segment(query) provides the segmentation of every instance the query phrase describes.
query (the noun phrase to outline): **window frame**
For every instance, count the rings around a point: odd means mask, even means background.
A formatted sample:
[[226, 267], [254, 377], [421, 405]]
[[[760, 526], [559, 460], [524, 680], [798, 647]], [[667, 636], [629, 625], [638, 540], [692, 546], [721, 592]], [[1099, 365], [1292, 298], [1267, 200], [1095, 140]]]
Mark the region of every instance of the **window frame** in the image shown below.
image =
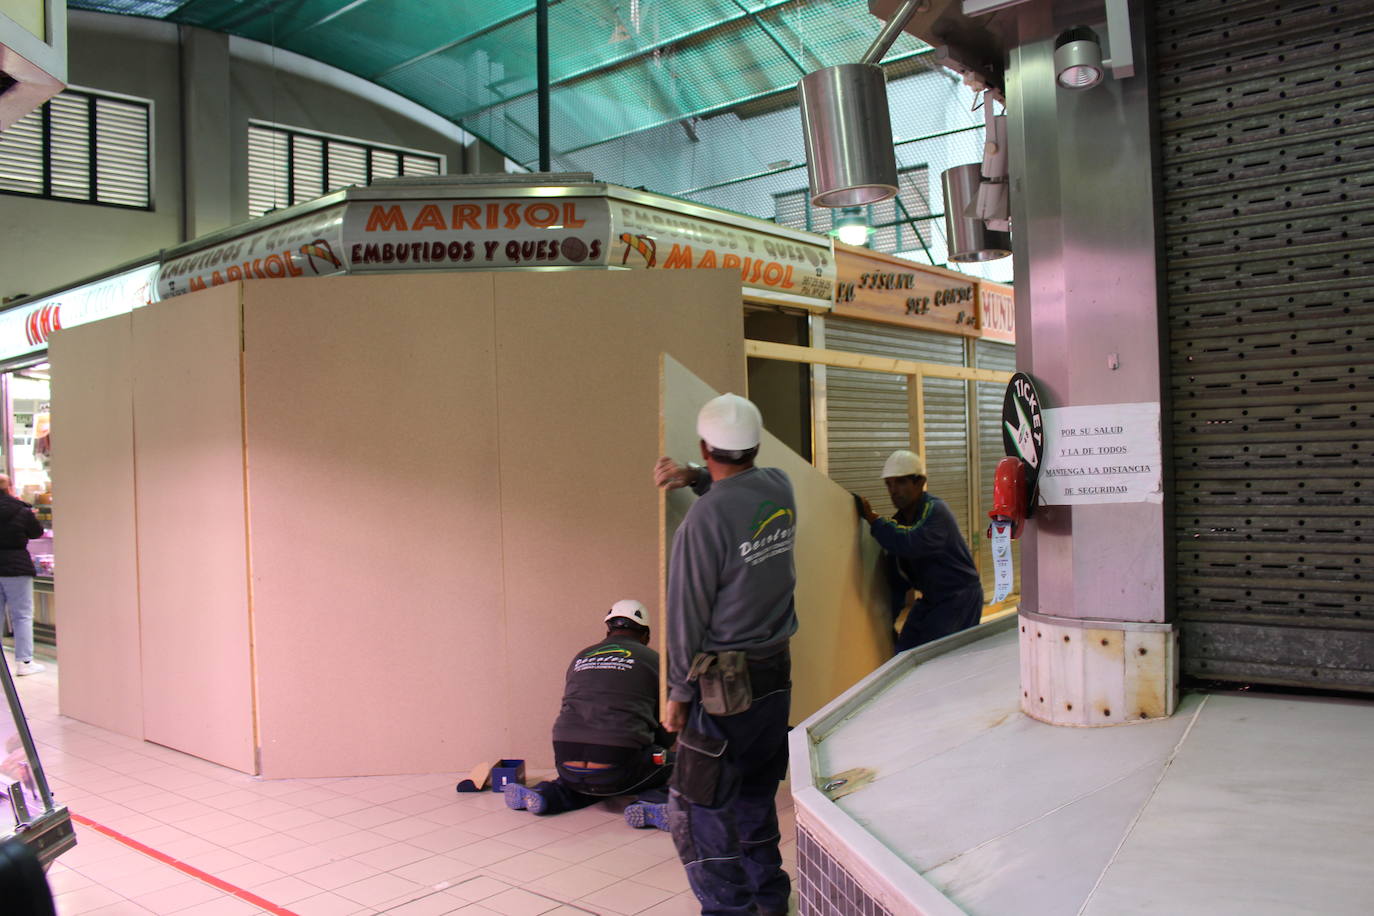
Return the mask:
[[[397, 156], [398, 173], [396, 177], [406, 177], [405, 166], [406, 157], [417, 157], [438, 162], [435, 175], [447, 174], [447, 154], [298, 127], [250, 117], [245, 137], [246, 143], [245, 165], [247, 174], [246, 199], [248, 217], [252, 219], [323, 196], [339, 189], [330, 187], [330, 143], [334, 142], [362, 149], [364, 153], [364, 179], [367, 185], [374, 181], [373, 168], [374, 154], [380, 152]], [[251, 136], [254, 129], [271, 132], [286, 139], [285, 168], [280, 177], [286, 192], [286, 202], [255, 214], [251, 183], [253, 147]], [[320, 168], [323, 175], [323, 188], [317, 195], [297, 200], [296, 196], [295, 137], [321, 142]]]
[[[24, 198], [153, 213], [156, 209], [155, 160], [156, 100], [72, 84], [40, 106], [40, 144], [42, 191], [38, 193], [0, 187], [0, 194]], [[99, 164], [101, 159], [97, 139], [97, 101], [101, 99], [143, 107], [146, 117], [145, 155], [146, 205], [99, 200]], [[63, 95], [83, 97], [87, 103], [87, 148], [88, 152], [87, 197], [53, 194], [52, 103]]]

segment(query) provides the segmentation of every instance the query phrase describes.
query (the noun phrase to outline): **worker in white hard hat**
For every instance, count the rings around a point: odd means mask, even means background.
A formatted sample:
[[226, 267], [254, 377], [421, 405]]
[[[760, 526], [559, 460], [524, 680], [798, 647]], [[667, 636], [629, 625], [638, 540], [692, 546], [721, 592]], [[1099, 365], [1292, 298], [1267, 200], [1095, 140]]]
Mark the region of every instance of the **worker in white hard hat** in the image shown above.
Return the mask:
[[666, 803], [666, 785], [672, 769], [668, 748], [673, 741], [658, 720], [659, 678], [659, 654], [649, 646], [651, 633], [647, 609], [636, 599], [624, 599], [614, 603], [604, 616], [605, 638], [577, 653], [567, 669], [561, 709], [551, 732], [558, 778], [529, 787], [509, 782], [504, 789], [506, 806], [544, 816], [582, 808], [608, 797], [636, 794], [638, 800], [625, 809], [626, 819], [632, 826], [668, 828], [666, 816], [652, 817]]
[[787, 733], [790, 702], [790, 638], [796, 630], [794, 544], [797, 516], [791, 481], [781, 469], [754, 466], [762, 435], [762, 420], [756, 405], [736, 394], [724, 394], [708, 402], [698, 413], [697, 428], [704, 467], [661, 458], [654, 468], [655, 483], [666, 490], [690, 485], [698, 495], [674, 535], [668, 571], [668, 705], [663, 724], [679, 734], [678, 757], [668, 799], [670, 829], [691, 887], [705, 913], [786, 914], [791, 885], [781, 863], [775, 796], [787, 767]]
[[901, 652], [978, 624], [981, 617], [984, 596], [980, 576], [954, 516], [944, 501], [926, 492], [927, 476], [924, 458], [910, 450], [895, 450], [886, 460], [881, 475], [896, 511], [892, 517], [880, 517], [863, 497], [860, 512], [868, 523], [872, 534], [884, 551], [884, 565], [891, 590], [891, 608], [895, 622], [906, 608], [911, 591], [919, 593], [895, 642], [895, 652]]

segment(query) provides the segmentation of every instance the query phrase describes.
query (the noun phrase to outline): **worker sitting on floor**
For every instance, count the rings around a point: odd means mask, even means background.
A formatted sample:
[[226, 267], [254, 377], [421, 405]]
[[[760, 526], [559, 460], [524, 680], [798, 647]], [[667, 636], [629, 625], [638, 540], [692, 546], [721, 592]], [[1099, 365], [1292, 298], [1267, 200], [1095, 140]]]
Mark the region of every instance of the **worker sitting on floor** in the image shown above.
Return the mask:
[[616, 602], [605, 617], [606, 639], [580, 651], [568, 667], [562, 705], [552, 733], [558, 778], [530, 787], [512, 783], [504, 788], [507, 807], [545, 816], [586, 807], [603, 798], [633, 794], [639, 798], [624, 810], [627, 822], [636, 827], [652, 826], [667, 830], [664, 788], [672, 771], [665, 751], [671, 741], [658, 720], [659, 655], [649, 647], [650, 633], [646, 609], [640, 602], [630, 599]]

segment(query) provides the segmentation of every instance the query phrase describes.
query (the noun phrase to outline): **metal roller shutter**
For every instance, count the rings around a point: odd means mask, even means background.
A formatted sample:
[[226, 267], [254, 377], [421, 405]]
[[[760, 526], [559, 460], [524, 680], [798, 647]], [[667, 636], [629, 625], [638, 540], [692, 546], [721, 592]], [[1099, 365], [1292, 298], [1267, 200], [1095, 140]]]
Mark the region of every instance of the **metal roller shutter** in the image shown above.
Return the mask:
[[[996, 465], [1005, 453], [1002, 431], [1002, 406], [1007, 385], [976, 381], [977, 415], [979, 447], [979, 498], [975, 520], [983, 528], [974, 532], [977, 538], [978, 563], [984, 586], [985, 600], [991, 603], [994, 592], [994, 574], [990, 545], [985, 536], [986, 523], [982, 521], [992, 506], [992, 494]], [[1016, 372], [1015, 345], [979, 339], [974, 346], [976, 368], [1008, 372]], [[1013, 540], [1012, 545], [1013, 577], [1013, 594], [1020, 594], [1021, 570], [1019, 540]]]
[[[831, 367], [826, 370], [830, 476], [844, 487], [868, 497], [879, 512], [891, 511], [890, 500], [878, 475], [889, 452], [910, 446], [906, 379], [901, 376]], [[947, 501], [967, 539], [969, 535], [969, 462], [967, 382], [927, 378], [924, 385], [926, 442], [924, 449], [931, 493]], [[826, 349], [953, 365], [964, 365], [965, 342], [959, 337], [830, 316], [825, 323]]]
[[1366, 596], [1372, 556], [1366, 523], [1374, 441], [1374, 219], [1374, 3], [1345, 0], [1301, 4], [1247, 0], [1164, 0], [1155, 10], [1163, 176], [1177, 563], [1175, 596], [1185, 673], [1205, 678], [1374, 691], [1374, 624]]

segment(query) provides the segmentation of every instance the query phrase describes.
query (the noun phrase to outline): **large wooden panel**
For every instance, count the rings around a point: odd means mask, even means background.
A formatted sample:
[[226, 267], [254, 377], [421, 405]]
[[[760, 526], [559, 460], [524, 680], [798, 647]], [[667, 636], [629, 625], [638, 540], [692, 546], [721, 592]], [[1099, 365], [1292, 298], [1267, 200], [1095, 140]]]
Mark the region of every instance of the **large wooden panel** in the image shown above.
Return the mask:
[[134, 420], [145, 738], [245, 772], [255, 772], [247, 577], [241, 395], [239, 286], [213, 288], [139, 310], [133, 314]]
[[55, 530], [55, 545], [60, 561], [55, 574], [63, 605], [58, 638], [62, 669], [59, 684], [59, 703], [62, 714], [132, 737], [143, 738], [135, 512], [132, 369], [132, 315], [122, 316], [57, 332], [49, 340], [49, 358], [52, 365], [53, 442], [52, 473], [60, 521]]
[[[784, 469], [793, 483], [797, 506], [795, 557], [797, 572], [796, 606], [800, 627], [792, 642], [793, 680], [791, 722], [800, 722], [890, 658], [893, 643], [885, 596], [877, 567], [879, 550], [858, 517], [852, 495], [765, 430], [757, 464]], [[720, 392], [669, 355], [663, 365], [663, 451], [678, 460], [700, 459], [694, 421], [701, 406]], [[693, 497], [684, 489], [670, 494], [665, 538], [669, 541]]]
[[[481, 760], [526, 750], [506, 742], [506, 726], [531, 710], [506, 706], [505, 614], [501, 585], [501, 530], [491, 276], [452, 275], [254, 282], [245, 288], [245, 375], [254, 615], [263, 774], [270, 777], [345, 775], [464, 770]], [[558, 614], [557, 581], [546, 577], [540, 604], [516, 609], [543, 618]], [[522, 548], [554, 556], [561, 541], [534, 530]], [[576, 459], [542, 446], [556, 464]], [[542, 622], [531, 631], [544, 639]]]
[[[508, 754], [545, 762], [551, 759], [549, 730], [558, 711], [565, 667], [575, 651], [601, 636], [604, 612], [616, 599], [634, 596], [652, 608], [658, 604], [659, 496], [652, 484], [652, 466], [658, 454], [660, 353], [668, 351], [691, 365], [714, 386], [744, 391], [743, 321], [737, 273], [727, 271], [657, 272], [509, 272], [496, 277], [505, 591], [508, 611], [505, 635], [511, 666], [508, 706], [512, 711]], [[660, 627], [653, 642], [660, 647]]]

